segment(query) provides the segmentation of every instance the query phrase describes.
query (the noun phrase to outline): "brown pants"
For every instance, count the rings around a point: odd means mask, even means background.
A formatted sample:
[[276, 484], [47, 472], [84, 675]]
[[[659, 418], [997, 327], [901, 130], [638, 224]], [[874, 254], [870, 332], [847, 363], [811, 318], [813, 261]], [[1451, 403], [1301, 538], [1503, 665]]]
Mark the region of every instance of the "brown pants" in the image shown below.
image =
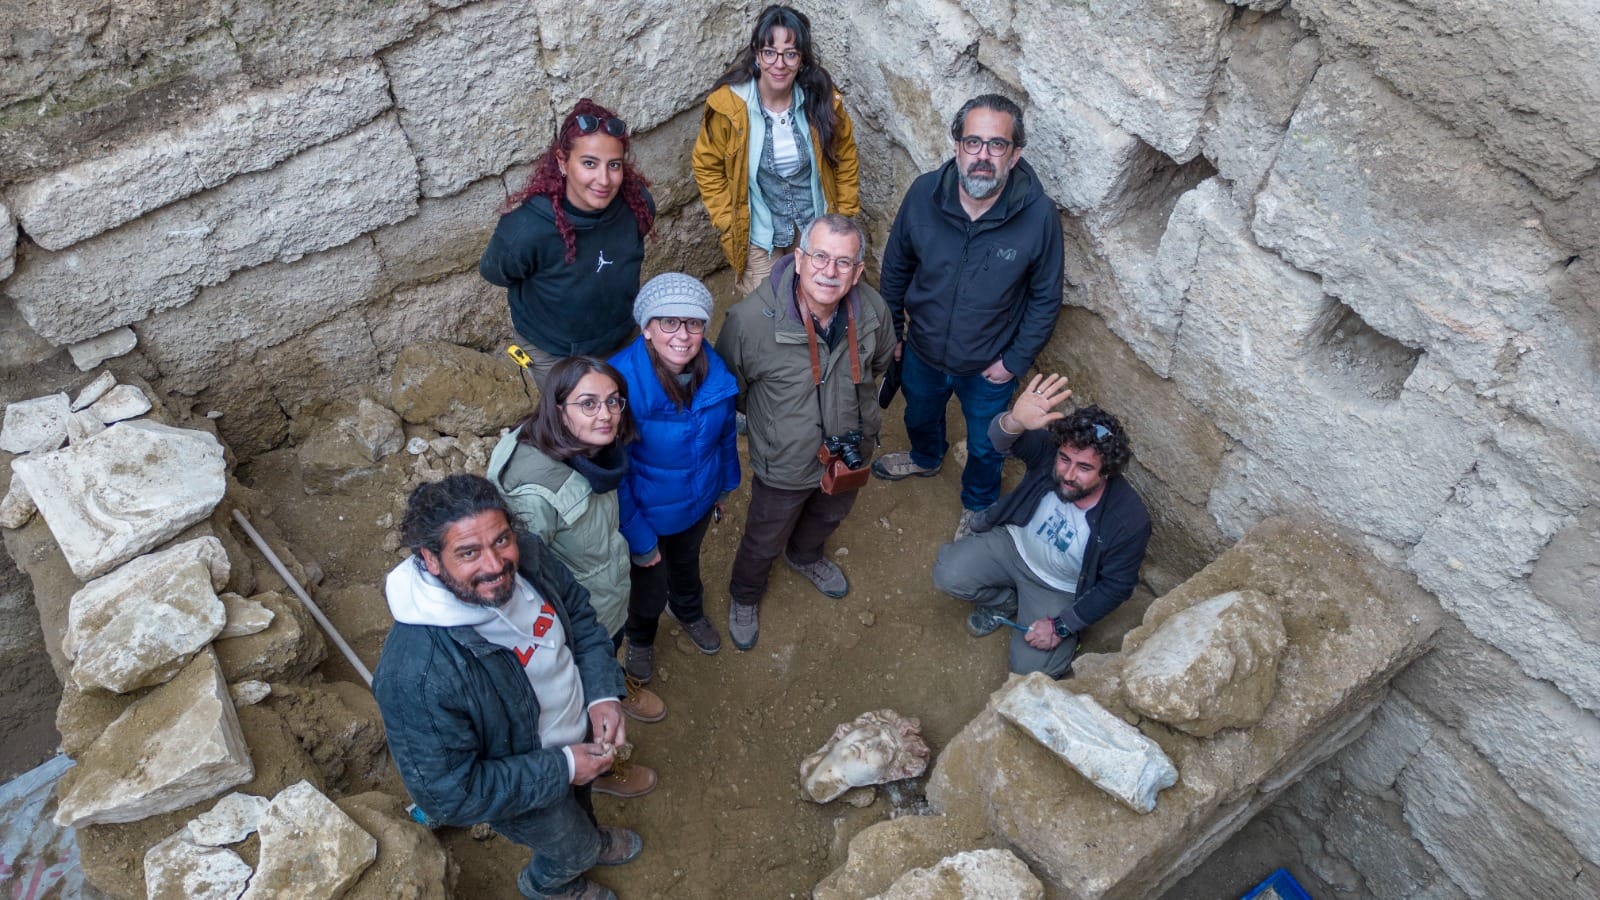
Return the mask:
[[799, 490], [774, 489], [753, 476], [751, 497], [742, 538], [732, 566], [729, 589], [734, 602], [757, 605], [765, 593], [771, 569], [780, 552], [786, 552], [792, 562], [802, 565], [821, 559], [824, 541], [837, 529], [852, 508], [859, 490], [837, 495], [824, 494], [819, 487]]
[[759, 288], [762, 282], [770, 275], [774, 261], [791, 252], [793, 246], [775, 247], [770, 254], [765, 250], [752, 244], [748, 248], [745, 271], [734, 286], [741, 296], [747, 296]]

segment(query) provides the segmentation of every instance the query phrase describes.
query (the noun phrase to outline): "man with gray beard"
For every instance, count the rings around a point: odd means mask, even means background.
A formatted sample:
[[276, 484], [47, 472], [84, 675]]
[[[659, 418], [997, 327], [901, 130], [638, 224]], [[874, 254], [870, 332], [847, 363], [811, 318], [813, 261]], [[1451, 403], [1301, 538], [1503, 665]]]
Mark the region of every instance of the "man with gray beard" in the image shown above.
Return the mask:
[[915, 180], [902, 202], [883, 255], [880, 290], [892, 314], [906, 402], [905, 421], [911, 449], [884, 454], [872, 464], [873, 475], [888, 480], [937, 475], [946, 452], [945, 411], [952, 393], [959, 401], [966, 423], [968, 459], [962, 475], [962, 514], [955, 538], [968, 536], [975, 516], [999, 498], [1003, 457], [986, 436], [989, 423], [1006, 408], [1018, 378], [1027, 372], [1053, 331], [1062, 299], [1063, 241], [1057, 208], [1022, 155], [1026, 140], [1023, 112], [1012, 100], [988, 93], [967, 101], [953, 119], [954, 158]]

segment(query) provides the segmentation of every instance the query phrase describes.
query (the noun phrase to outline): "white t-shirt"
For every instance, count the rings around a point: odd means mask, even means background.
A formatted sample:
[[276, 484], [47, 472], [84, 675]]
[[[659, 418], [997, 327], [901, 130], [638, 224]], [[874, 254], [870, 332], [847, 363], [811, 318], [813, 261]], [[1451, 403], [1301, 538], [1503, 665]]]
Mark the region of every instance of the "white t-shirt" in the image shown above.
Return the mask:
[[1053, 492], [1047, 492], [1041, 499], [1026, 526], [1011, 524], [1007, 528], [1021, 557], [1041, 580], [1069, 594], [1075, 592], [1089, 533], [1086, 512], [1072, 503], [1063, 501]]
[[789, 110], [781, 113], [766, 110], [773, 141], [774, 168], [779, 175], [785, 178], [792, 176], [800, 167], [801, 160], [800, 155], [801, 150], [795, 138], [794, 127], [791, 121], [793, 110], [792, 105]]
[[588, 723], [579, 671], [564, 638], [564, 629], [555, 609], [520, 578], [511, 601], [489, 620], [473, 626], [484, 639], [511, 650], [522, 664], [539, 703], [538, 735], [544, 748], [566, 747], [584, 741]]

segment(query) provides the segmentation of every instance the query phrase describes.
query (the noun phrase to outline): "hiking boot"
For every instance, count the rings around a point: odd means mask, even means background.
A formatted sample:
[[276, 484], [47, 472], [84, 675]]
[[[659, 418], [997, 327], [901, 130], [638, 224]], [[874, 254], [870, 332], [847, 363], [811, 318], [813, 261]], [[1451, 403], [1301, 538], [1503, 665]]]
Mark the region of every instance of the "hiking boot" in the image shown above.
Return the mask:
[[734, 646], [741, 651], [750, 650], [756, 644], [759, 632], [758, 605], [741, 603], [735, 600], [730, 602], [729, 611], [729, 633]]
[[987, 609], [981, 607], [974, 610], [966, 617], [965, 625], [970, 634], [976, 637], [983, 637], [992, 633], [1002, 627], [1002, 617]]
[[665, 718], [667, 713], [664, 701], [656, 694], [643, 686], [631, 676], [624, 675], [628, 693], [621, 701], [622, 710], [629, 718], [646, 723], [658, 722]]
[[625, 674], [641, 685], [649, 683], [653, 676], [653, 645], [638, 645], [629, 639], [625, 654], [623, 667]]
[[707, 655], [715, 655], [721, 649], [721, 638], [709, 618], [703, 615], [699, 618], [687, 623], [677, 619], [669, 609], [668, 613], [680, 626], [700, 652]]
[[635, 832], [628, 828], [609, 826], [599, 826], [598, 830], [601, 838], [601, 849], [596, 865], [603, 866], [618, 866], [632, 861], [642, 853], [642, 838]]
[[940, 472], [942, 464], [929, 468], [923, 467], [913, 462], [910, 451], [896, 451], [878, 456], [871, 465], [872, 474], [878, 478], [891, 481], [897, 481], [911, 476], [924, 477], [932, 477]]
[[618, 762], [610, 771], [591, 782], [592, 792], [627, 799], [641, 798], [656, 789], [658, 779], [657, 773], [651, 768], [635, 764]]
[[542, 893], [535, 890], [524, 869], [518, 876], [517, 887], [522, 896], [531, 900], [617, 900], [615, 893], [608, 889], [581, 876], [556, 893]]
[[836, 599], [846, 597], [849, 588], [848, 581], [839, 566], [823, 556], [811, 563], [803, 565], [795, 563], [785, 551], [783, 558], [787, 565], [804, 576], [824, 595]]
[[984, 510], [963, 509], [955, 532], [952, 541], [958, 541], [971, 536], [974, 532], [973, 525], [983, 513]]

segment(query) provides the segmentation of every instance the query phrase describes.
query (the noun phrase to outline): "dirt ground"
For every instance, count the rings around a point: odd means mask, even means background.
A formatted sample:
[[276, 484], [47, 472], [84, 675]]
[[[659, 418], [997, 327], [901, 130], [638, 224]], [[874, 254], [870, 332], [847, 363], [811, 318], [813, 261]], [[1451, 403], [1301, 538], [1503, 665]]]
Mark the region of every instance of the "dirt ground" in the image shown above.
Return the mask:
[[[637, 829], [645, 840], [645, 853], [631, 865], [591, 873], [625, 898], [808, 897], [814, 884], [843, 862], [849, 838], [874, 822], [916, 810], [921, 801], [919, 780], [878, 790], [869, 805], [858, 808], [840, 800], [822, 807], [801, 798], [797, 763], [826, 740], [836, 725], [864, 711], [887, 707], [918, 719], [935, 756], [1006, 679], [1004, 635], [973, 639], [961, 627], [967, 607], [933, 590], [928, 573], [940, 542], [948, 540], [959, 515], [959, 466], [950, 463], [939, 477], [892, 484], [873, 480], [827, 549], [850, 577], [851, 591], [844, 600], [827, 599], [780, 562], [762, 607], [760, 641], [752, 651], [738, 652], [726, 638], [727, 574], [739, 537], [748, 489], [732, 497], [728, 516], [708, 533], [702, 557], [707, 610], [725, 639], [719, 655], [702, 656], [668, 619], [662, 623], [653, 688], [666, 700], [670, 715], [658, 724], [629, 723], [637, 761], [659, 771], [659, 788], [636, 800], [596, 797], [600, 820]], [[315, 562], [323, 576], [315, 594], [370, 667], [376, 664], [388, 618], [380, 592], [383, 575], [401, 556], [381, 549], [395, 519], [398, 477], [357, 482], [335, 495], [304, 494], [293, 449], [262, 455], [239, 470], [244, 482], [276, 499], [272, 517], [304, 562]], [[458, 897], [515, 897], [514, 878], [529, 852], [495, 835], [476, 840], [467, 829], [443, 829], [439, 835], [460, 866]], [[1255, 866], [1241, 867], [1237, 855], [1224, 874], [1191, 879], [1175, 897], [1236, 896], [1279, 863], [1245, 849], [1242, 858], [1262, 858]], [[1089, 651], [1114, 650], [1151, 599], [1143, 592], [1090, 633]], [[899, 401], [886, 414], [885, 447], [905, 446]], [[333, 655], [323, 668], [329, 679], [359, 681], [348, 665]], [[960, 419], [952, 414], [952, 435], [960, 437]], [[1008, 466], [1007, 486], [1021, 474]]]

